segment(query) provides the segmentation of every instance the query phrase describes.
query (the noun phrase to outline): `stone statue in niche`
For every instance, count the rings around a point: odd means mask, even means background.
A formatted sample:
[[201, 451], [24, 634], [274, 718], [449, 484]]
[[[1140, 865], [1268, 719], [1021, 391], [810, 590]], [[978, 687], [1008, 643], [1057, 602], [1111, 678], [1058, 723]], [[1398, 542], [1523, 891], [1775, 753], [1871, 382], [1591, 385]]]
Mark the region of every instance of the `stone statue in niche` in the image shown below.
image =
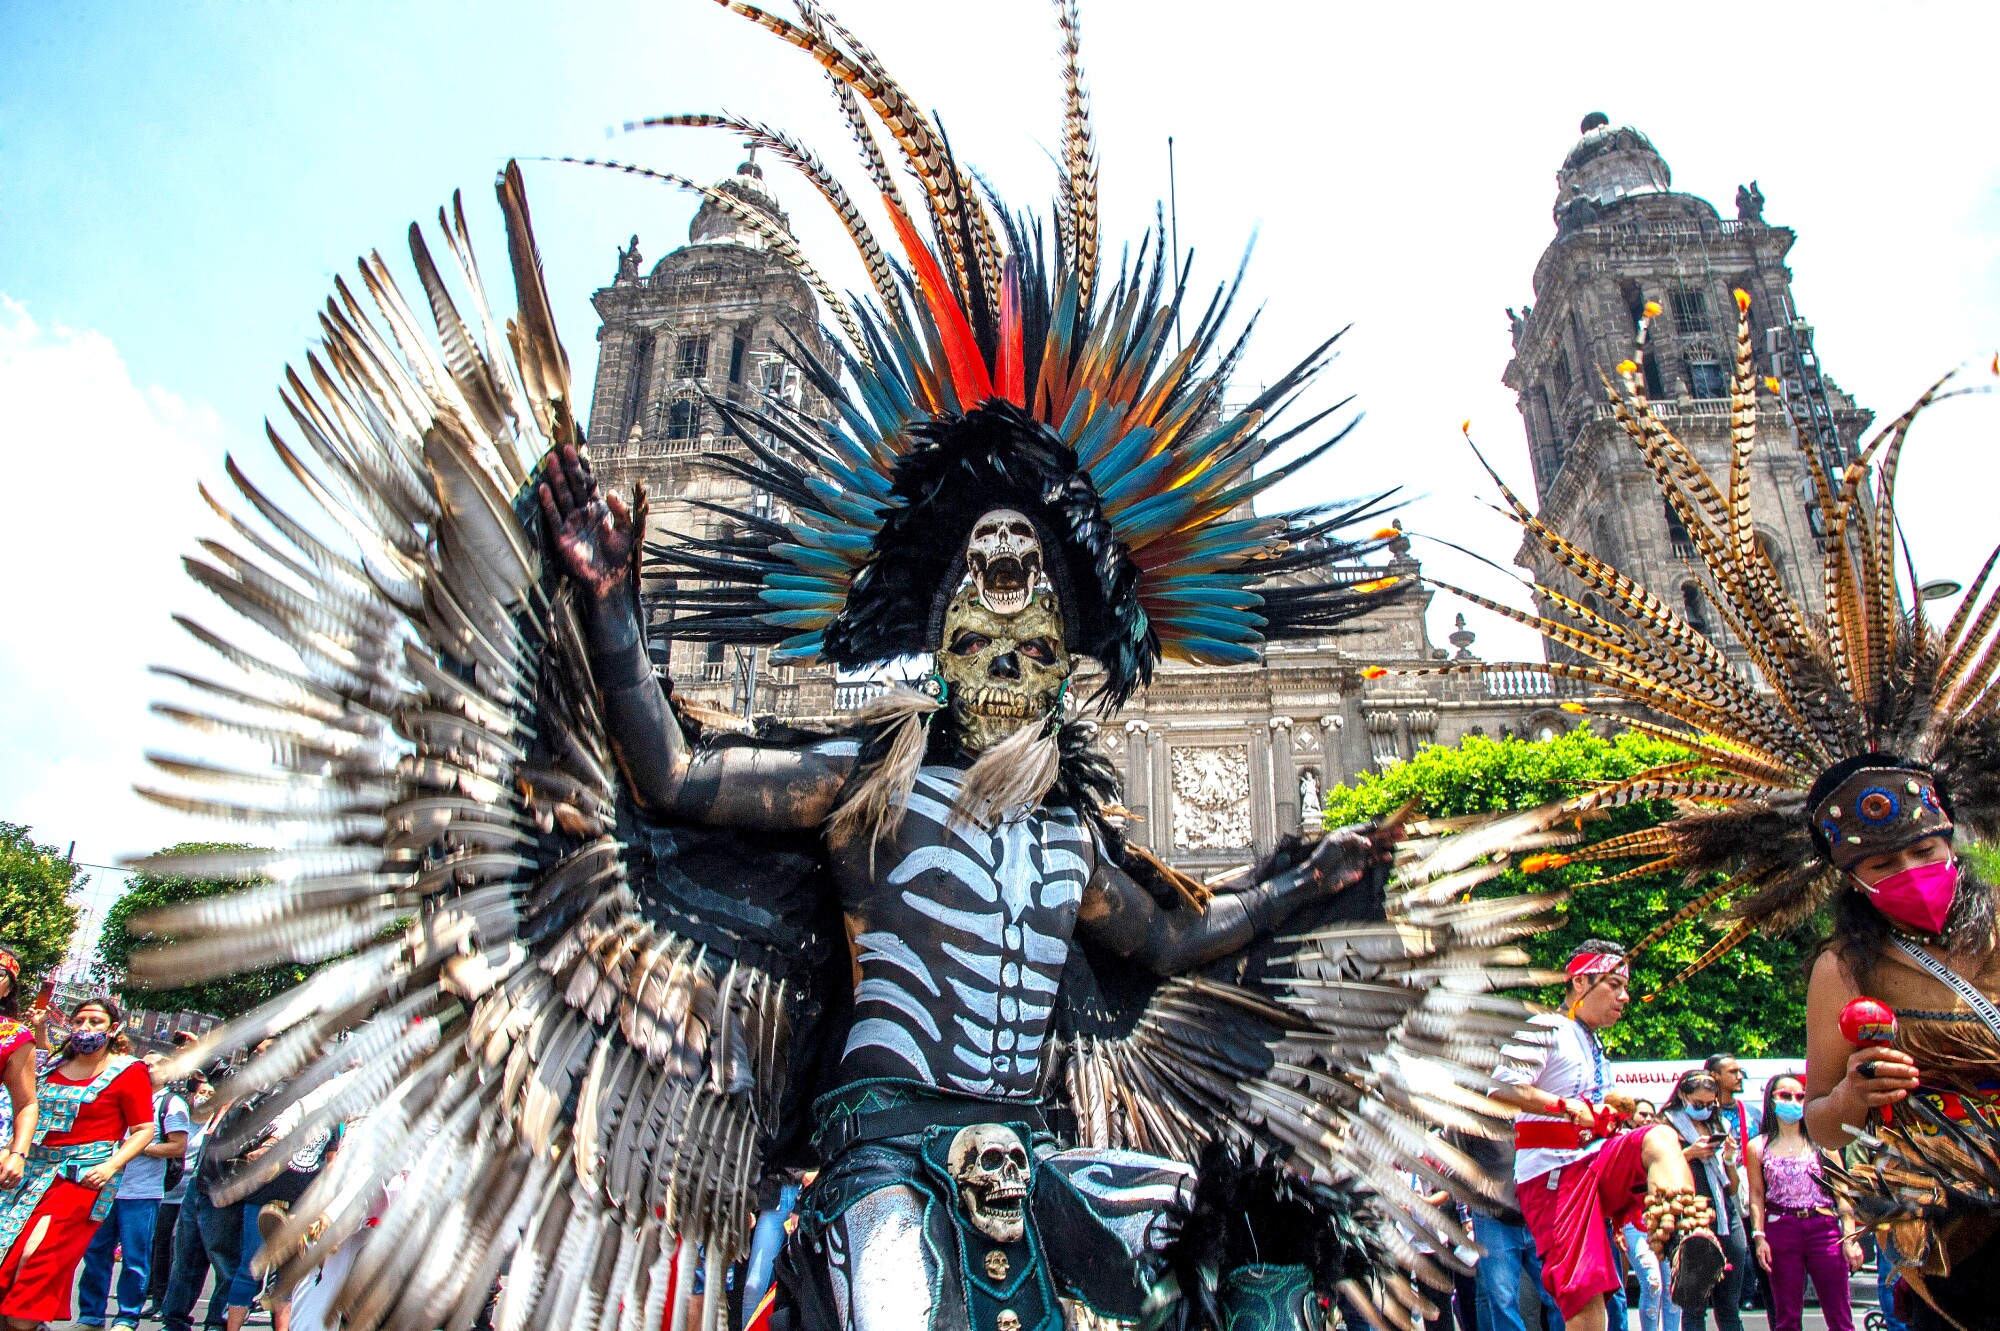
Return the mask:
[[1302, 819], [1302, 824], [1317, 825], [1322, 806], [1319, 775], [1315, 770], [1309, 768], [1302, 771], [1299, 778], [1299, 801]]
[[1176, 748], [1171, 753], [1171, 776], [1173, 792], [1173, 837], [1176, 850], [1240, 849], [1251, 845], [1248, 747], [1243, 745]]

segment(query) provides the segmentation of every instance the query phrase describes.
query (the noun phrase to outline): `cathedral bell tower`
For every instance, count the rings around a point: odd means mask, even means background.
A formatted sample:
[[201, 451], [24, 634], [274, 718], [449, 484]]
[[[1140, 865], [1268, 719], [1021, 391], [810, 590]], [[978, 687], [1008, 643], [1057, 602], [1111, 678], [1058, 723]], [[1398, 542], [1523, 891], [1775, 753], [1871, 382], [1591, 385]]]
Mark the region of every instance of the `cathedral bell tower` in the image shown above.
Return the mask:
[[[676, 533], [727, 536], [709, 503], [754, 510], [759, 502], [744, 482], [710, 464], [718, 457], [743, 450], [718, 419], [712, 398], [755, 407], [774, 392], [818, 417], [827, 412], [782, 353], [795, 343], [824, 356], [816, 302], [808, 283], [770, 249], [765, 237], [734, 212], [707, 198], [689, 226], [688, 242], [643, 272], [637, 235], [619, 254], [615, 281], [592, 296], [603, 323], [588, 434], [593, 464], [603, 481], [623, 491], [643, 480], [651, 501], [647, 539], [658, 542]], [[820, 715], [834, 709], [832, 672], [770, 665], [766, 650], [675, 640], [667, 611], [659, 605], [665, 587], [649, 581], [646, 592], [653, 659], [669, 671], [678, 696], [713, 708], [748, 715]], [[714, 186], [789, 235], [789, 223], [753, 158]]]
[[[1716, 476], [1726, 475], [1729, 455], [1729, 375], [1734, 353], [1737, 288], [1749, 293], [1760, 375], [1780, 378], [1793, 413], [1807, 422], [1824, 457], [1845, 461], [1872, 417], [1820, 374], [1809, 328], [1793, 309], [1786, 257], [1796, 234], [1763, 221], [1763, 195], [1754, 182], [1738, 190], [1735, 220], [1724, 220], [1709, 201], [1672, 189], [1670, 168], [1645, 135], [1592, 112], [1557, 174], [1556, 235], [1533, 270], [1534, 305], [1509, 312], [1515, 353], [1502, 378], [1516, 392], [1527, 435], [1540, 518], [1674, 603], [1697, 629], [1721, 631], [1703, 590], [1698, 555], [1608, 405], [1602, 379], [1633, 354], [1635, 329], [1647, 302], [1658, 303], [1643, 362], [1646, 391], [1660, 416]], [[1817, 600], [1823, 529], [1806, 466], [1780, 403], [1760, 391], [1752, 485], [1758, 532], [1792, 595]], [[1519, 558], [1538, 578], [1595, 608], [1594, 601], [1536, 547], [1524, 546]]]

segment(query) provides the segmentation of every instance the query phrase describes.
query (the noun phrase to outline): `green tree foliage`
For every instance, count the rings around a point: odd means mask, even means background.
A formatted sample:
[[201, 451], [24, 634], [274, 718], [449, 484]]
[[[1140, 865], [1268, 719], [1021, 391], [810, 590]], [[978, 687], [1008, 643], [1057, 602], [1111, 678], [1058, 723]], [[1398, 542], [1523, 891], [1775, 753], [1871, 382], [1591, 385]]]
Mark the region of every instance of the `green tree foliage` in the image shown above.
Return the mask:
[[[157, 908], [221, 894], [253, 885], [247, 882], [162, 875], [143, 872], [134, 875], [124, 895], [108, 910], [99, 946], [100, 961], [122, 977], [134, 952], [164, 940], [138, 930], [135, 918]], [[169, 1012], [185, 1010], [225, 1018], [240, 1014], [306, 978], [307, 969], [289, 964], [177, 988], [129, 990], [130, 1001], [136, 1006]], [[250, 848], [232, 843], [179, 843], [159, 853], [163, 856]]]
[[[1693, 1058], [1724, 1050], [1748, 1057], [1802, 1057], [1806, 949], [1798, 940], [1752, 937], [1714, 965], [1650, 1003], [1640, 1001], [1702, 953], [1718, 936], [1711, 926], [1690, 920], [1651, 946], [1634, 964], [1634, 1002], [1604, 1040], [1613, 1056], [1635, 1059]], [[1328, 827], [1360, 821], [1395, 808], [1414, 795], [1433, 816], [1445, 817], [1532, 807], [1682, 756], [1679, 749], [1635, 731], [1607, 740], [1585, 726], [1544, 742], [1469, 736], [1458, 747], [1427, 747], [1411, 760], [1326, 792], [1322, 805]], [[1592, 936], [1632, 944], [1714, 880], [1687, 886], [1679, 873], [1655, 874], [1604, 886], [1599, 881], [1635, 864], [1634, 860], [1571, 866], [1529, 875], [1508, 871], [1480, 890], [1482, 895], [1568, 887], [1573, 893], [1560, 927], [1525, 943], [1538, 964], [1559, 967], [1577, 943]], [[1585, 825], [1590, 842], [1642, 828], [1672, 816], [1672, 805], [1661, 802], [1616, 810]], [[1560, 995], [1551, 989], [1535, 996], [1553, 1003]]]
[[30, 827], [0, 821], [0, 940], [14, 950], [23, 964], [21, 986], [27, 998], [64, 956], [80, 912], [68, 898], [88, 881], [75, 864], [53, 847], [32, 842]]

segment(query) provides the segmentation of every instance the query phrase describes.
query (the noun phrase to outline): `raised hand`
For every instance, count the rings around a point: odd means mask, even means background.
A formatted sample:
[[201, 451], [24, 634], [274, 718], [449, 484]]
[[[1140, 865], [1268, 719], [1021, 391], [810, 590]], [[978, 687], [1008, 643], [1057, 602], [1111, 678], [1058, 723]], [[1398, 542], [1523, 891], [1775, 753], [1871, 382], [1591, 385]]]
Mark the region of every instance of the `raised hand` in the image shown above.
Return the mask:
[[1391, 864], [1395, 845], [1402, 835], [1402, 820], [1397, 818], [1389, 822], [1363, 824], [1331, 831], [1321, 838], [1306, 866], [1315, 881], [1328, 893], [1338, 892], [1360, 881], [1373, 868]]
[[596, 600], [606, 601], [626, 586], [638, 537], [629, 511], [619, 496], [602, 493], [585, 461], [572, 446], [549, 451], [544, 479], [536, 489], [548, 534], [566, 571]]

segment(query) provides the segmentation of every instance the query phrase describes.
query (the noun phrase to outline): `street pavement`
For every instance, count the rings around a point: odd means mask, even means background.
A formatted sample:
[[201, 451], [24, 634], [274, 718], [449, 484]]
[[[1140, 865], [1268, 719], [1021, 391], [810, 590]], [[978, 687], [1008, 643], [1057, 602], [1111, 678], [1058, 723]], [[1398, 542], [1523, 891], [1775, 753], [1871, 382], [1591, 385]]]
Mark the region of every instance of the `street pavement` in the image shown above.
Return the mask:
[[[1856, 1331], [1866, 1331], [1866, 1315], [1875, 1309], [1876, 1288], [1872, 1267], [1852, 1279], [1850, 1289]], [[1746, 1331], [1770, 1331], [1769, 1315], [1761, 1310], [1742, 1313], [1742, 1324]], [[1817, 1306], [1807, 1304], [1802, 1331], [1826, 1331], [1826, 1323]], [[269, 1328], [270, 1315], [258, 1309], [252, 1313], [248, 1325], [252, 1328]], [[141, 1331], [161, 1331], [162, 1324], [157, 1319], [147, 1319], [141, 1322]], [[1628, 1331], [1641, 1331], [1637, 1315], [1631, 1313]], [[206, 1307], [205, 1297], [197, 1306], [197, 1316]], [[1695, 1331], [1691, 1322], [1684, 1324], [1684, 1331]]]

